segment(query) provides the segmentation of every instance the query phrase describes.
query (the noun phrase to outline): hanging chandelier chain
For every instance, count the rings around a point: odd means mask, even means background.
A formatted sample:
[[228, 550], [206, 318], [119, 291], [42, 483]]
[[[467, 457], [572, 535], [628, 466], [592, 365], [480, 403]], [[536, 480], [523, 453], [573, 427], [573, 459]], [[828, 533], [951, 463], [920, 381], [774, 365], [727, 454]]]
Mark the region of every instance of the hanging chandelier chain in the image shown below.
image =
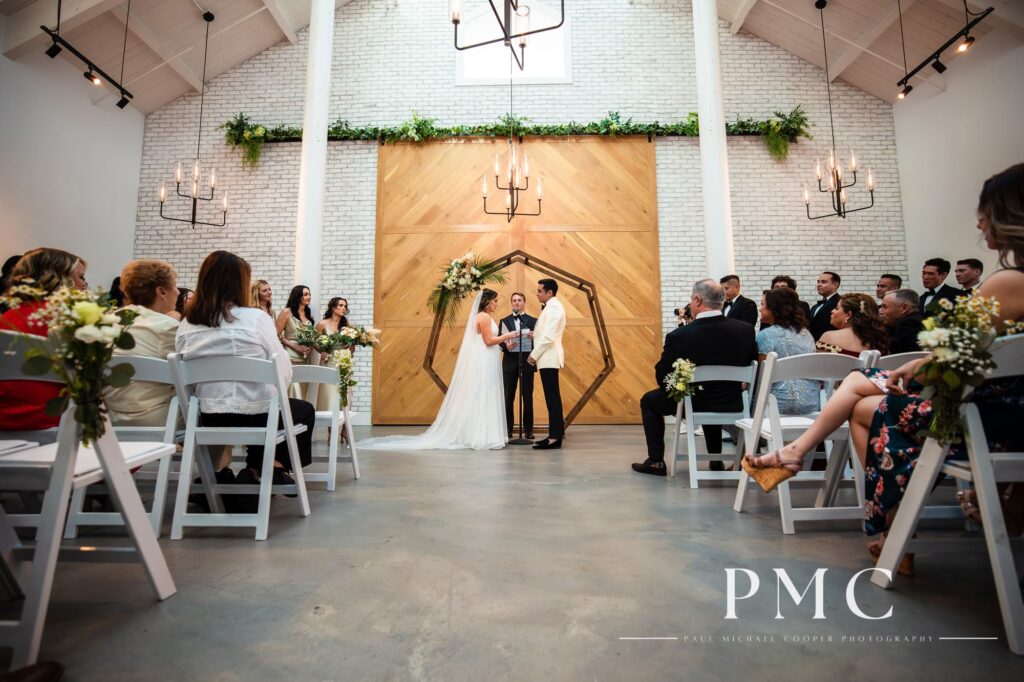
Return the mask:
[[124, 79], [124, 71], [126, 55], [126, 49], [129, 26], [130, 11], [131, 5], [131, 0], [128, 0], [125, 21], [125, 29], [123, 46], [121, 70], [119, 80], [122, 83]]
[[210, 24], [212, 23], [212, 14], [210, 19], [205, 18], [208, 13], [204, 14], [204, 21], [206, 21], [206, 32], [204, 50], [203, 69], [201, 85], [201, 92], [200, 107], [196, 159], [198, 163], [200, 156], [200, 150], [202, 130], [202, 122], [204, 110], [205, 84], [206, 84], [207, 62]]
[[835, 151], [836, 147], [833, 114], [828, 63], [826, 38], [823, 11], [823, 8], [820, 8], [819, 11], [821, 23], [823, 44], [824, 62], [829, 113], [831, 137], [832, 141], [832, 150]]
[[[906, 50], [902, 17], [901, 4], [900, 0], [897, 0], [898, 13], [900, 30], [901, 41], [905, 78], [908, 73], [906, 54]], [[965, 3], [965, 10], [966, 8], [966, 1]]]

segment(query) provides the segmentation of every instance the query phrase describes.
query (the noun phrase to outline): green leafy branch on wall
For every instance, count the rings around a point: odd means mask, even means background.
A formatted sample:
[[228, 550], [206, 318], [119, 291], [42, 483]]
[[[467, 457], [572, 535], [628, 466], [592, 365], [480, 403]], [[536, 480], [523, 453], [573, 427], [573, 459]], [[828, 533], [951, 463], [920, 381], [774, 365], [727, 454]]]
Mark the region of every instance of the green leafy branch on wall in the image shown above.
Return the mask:
[[[475, 125], [435, 126], [436, 119], [422, 117], [414, 112], [411, 119], [396, 126], [386, 127], [369, 126], [352, 128], [347, 121], [338, 120], [329, 127], [328, 139], [335, 141], [421, 142], [454, 137], [507, 137], [512, 129], [521, 135], [553, 137], [587, 135], [621, 136], [626, 135], [671, 136], [695, 137], [700, 133], [697, 113], [690, 113], [684, 121], [666, 124], [634, 122], [632, 118], [622, 119], [618, 112], [611, 112], [603, 120], [587, 123], [531, 124], [527, 118], [504, 115], [494, 123]], [[800, 105], [788, 113], [775, 112], [774, 116], [765, 120], [748, 118], [725, 124], [727, 135], [748, 136], [761, 135], [771, 156], [779, 161], [787, 159], [790, 144], [801, 138], [811, 139], [807, 116]], [[243, 148], [243, 165], [251, 167], [258, 165], [264, 144], [301, 141], [302, 128], [282, 126], [270, 128], [251, 122], [243, 112], [236, 117], [223, 124], [226, 145]]]

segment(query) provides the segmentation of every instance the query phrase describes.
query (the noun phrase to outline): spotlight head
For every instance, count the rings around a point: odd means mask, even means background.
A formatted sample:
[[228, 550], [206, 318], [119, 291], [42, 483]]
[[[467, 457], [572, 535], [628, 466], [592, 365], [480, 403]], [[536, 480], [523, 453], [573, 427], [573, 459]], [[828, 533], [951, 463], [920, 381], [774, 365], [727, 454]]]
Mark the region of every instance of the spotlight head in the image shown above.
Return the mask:
[[101, 84], [101, 80], [99, 76], [93, 73], [91, 69], [83, 73], [83, 77], [89, 81], [94, 85], [98, 86]]
[[45, 54], [52, 59], [56, 57], [63, 49], [55, 40], [45, 51]]
[[129, 98], [122, 92], [121, 97], [115, 105], [120, 109], [124, 109], [129, 102]]
[[962, 53], [967, 52], [973, 44], [975, 40], [974, 36], [966, 35], [962, 43], [958, 46], [957, 50]]
[[940, 74], [944, 73], [948, 67], [942, 63], [939, 59], [935, 59], [931, 65], [936, 72]]
[[907, 84], [898, 94], [898, 99], [905, 99], [908, 94], [913, 90], [913, 86]]

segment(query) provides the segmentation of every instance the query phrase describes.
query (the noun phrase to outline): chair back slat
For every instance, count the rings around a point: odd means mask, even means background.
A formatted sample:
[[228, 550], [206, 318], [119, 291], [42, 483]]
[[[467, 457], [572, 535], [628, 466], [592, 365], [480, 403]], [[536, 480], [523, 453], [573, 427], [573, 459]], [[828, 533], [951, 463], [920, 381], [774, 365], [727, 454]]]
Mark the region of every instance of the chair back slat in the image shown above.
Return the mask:
[[752, 384], [757, 372], [757, 365], [756, 361], [748, 365], [739, 366], [717, 365], [706, 365], [696, 367], [694, 374], [694, 383], [709, 381], [725, 381]]
[[276, 385], [277, 375], [274, 361], [248, 357], [220, 356], [210, 356], [199, 358], [187, 359], [179, 354], [174, 354], [177, 359], [174, 366], [178, 381], [186, 387], [201, 383], [216, 382], [249, 382]]
[[907, 362], [922, 359], [930, 354], [925, 351], [915, 351], [889, 355], [881, 357], [874, 363], [873, 367], [884, 370], [895, 370]]
[[169, 363], [166, 359], [123, 355], [115, 355], [110, 362], [110, 368], [123, 364], [132, 366], [135, 371], [131, 380], [173, 385], [174, 381]]
[[0, 332], [0, 380], [17, 381], [39, 381], [59, 383], [64, 383], [57, 375], [51, 372], [40, 376], [30, 376], [23, 374], [22, 369], [26, 352], [31, 349], [48, 349], [50, 342], [46, 337], [26, 337], [19, 333], [5, 330]]
[[298, 365], [292, 367], [292, 379], [293, 383], [329, 384], [338, 384], [338, 369], [326, 366], [302, 365]]
[[775, 361], [770, 383], [796, 379], [806, 379], [824, 381], [836, 381], [844, 379], [851, 371], [865, 367], [867, 358], [855, 358], [845, 355], [829, 353], [810, 353], [799, 355], [791, 356]]
[[999, 338], [993, 343], [991, 350], [996, 366], [988, 378], [998, 378], [1018, 376], [1024, 375], [1024, 334]]

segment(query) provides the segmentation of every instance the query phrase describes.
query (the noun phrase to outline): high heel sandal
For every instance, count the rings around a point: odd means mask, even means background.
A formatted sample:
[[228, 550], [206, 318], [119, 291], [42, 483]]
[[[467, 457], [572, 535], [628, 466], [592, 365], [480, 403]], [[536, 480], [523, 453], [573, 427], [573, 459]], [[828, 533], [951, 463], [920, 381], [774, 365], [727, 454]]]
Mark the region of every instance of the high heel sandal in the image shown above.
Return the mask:
[[741, 463], [743, 471], [754, 480], [765, 492], [769, 492], [785, 481], [794, 476], [802, 470], [802, 458], [796, 461], [784, 461], [779, 451], [775, 451], [763, 456], [757, 457], [745, 455]]
[[[911, 553], [905, 553], [901, 559], [897, 571], [899, 575], [907, 577], [915, 577], [914, 562], [914, 555]], [[884, 543], [883, 541], [874, 541], [868, 544], [867, 548], [873, 560], [873, 563], [877, 565]]]
[[[1012, 495], [1003, 490], [1000, 494], [1000, 504], [1007, 533], [1011, 537], [1015, 537], [1024, 533], [1024, 514], [1017, 510], [1011, 501]], [[960, 505], [965, 517], [979, 526], [983, 525], [979, 507], [977, 505], [977, 498], [974, 490], [958, 491], [955, 499]]]
[[983, 523], [980, 515], [980, 510], [976, 503], [976, 499], [972, 490], [966, 491], [958, 491], [956, 494], [956, 501], [960, 504], [962, 512], [966, 518], [980, 526]]

